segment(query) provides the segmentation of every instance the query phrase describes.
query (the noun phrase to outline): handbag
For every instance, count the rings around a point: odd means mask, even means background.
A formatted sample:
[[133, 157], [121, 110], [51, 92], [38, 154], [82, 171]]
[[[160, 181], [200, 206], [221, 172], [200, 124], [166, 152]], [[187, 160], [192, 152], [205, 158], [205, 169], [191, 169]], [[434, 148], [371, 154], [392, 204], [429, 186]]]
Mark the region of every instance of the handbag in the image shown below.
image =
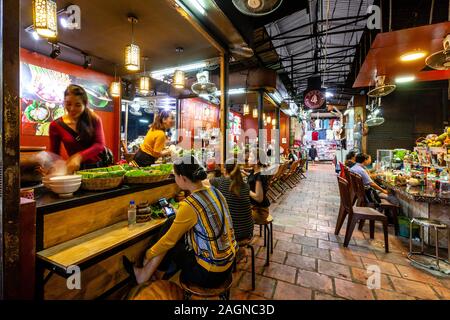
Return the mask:
[[[104, 146], [104, 150], [100, 152], [98, 156], [101, 160], [97, 163], [99, 167], [106, 167], [114, 164], [114, 156], [112, 152], [108, 147]], [[59, 125], [65, 129], [68, 133], [72, 135], [74, 139], [78, 142], [82, 141], [81, 140], [80, 136], [61, 119], [63, 118], [59, 118], [57, 121]]]

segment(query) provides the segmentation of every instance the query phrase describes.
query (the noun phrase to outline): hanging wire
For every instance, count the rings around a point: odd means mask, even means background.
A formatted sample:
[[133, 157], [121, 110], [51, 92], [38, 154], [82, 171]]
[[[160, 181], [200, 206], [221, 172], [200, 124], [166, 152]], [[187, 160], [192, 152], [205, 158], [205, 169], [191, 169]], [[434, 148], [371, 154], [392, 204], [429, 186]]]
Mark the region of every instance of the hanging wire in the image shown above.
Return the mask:
[[433, 20], [433, 16], [434, 10], [435, 0], [432, 0], [431, 3], [430, 16], [429, 20], [429, 24], [431, 25]]
[[327, 0], [326, 11], [326, 24], [325, 43], [325, 63], [324, 72], [327, 68], [328, 50], [328, 36], [329, 22], [330, 4], [330, 0]]
[[393, 12], [392, 7], [392, 0], [390, 0], [389, 7], [389, 32], [393, 31], [392, 30], [392, 10]]
[[134, 19], [132, 19], [131, 22], [132, 36], [131, 44], [134, 44]]
[[247, 71], [246, 80], [245, 91], [246, 89], [245, 104], [248, 104], [248, 81], [250, 70], [249, 68]]

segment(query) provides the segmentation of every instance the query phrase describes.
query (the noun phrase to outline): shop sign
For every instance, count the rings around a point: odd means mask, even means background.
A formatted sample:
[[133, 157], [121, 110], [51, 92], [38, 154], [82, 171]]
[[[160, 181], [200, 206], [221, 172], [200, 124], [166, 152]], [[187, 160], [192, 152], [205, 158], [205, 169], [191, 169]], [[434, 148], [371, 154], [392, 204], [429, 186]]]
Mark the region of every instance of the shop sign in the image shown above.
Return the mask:
[[314, 90], [307, 92], [304, 99], [304, 102], [307, 107], [311, 109], [318, 109], [322, 107], [325, 102], [325, 96], [322, 91], [318, 90]]

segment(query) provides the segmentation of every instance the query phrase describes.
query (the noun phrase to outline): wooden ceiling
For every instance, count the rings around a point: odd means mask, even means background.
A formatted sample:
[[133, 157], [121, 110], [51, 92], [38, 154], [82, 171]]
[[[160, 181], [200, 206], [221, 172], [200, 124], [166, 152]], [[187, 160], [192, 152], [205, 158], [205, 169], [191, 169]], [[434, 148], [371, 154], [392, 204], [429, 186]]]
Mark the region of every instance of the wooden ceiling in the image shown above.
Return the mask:
[[407, 29], [397, 31], [378, 34], [374, 41], [355, 81], [353, 85], [354, 88], [367, 87], [375, 85], [375, 77], [378, 75], [386, 75], [386, 83], [394, 83], [395, 78], [399, 76], [412, 75], [416, 77], [416, 81], [428, 81], [450, 79], [450, 71], [438, 71], [427, 68], [425, 62], [425, 58], [410, 62], [404, 62], [400, 61], [401, 55], [414, 50], [423, 50], [427, 52], [427, 56], [439, 51], [443, 50], [443, 40], [446, 35], [450, 33], [450, 22], [442, 23]]
[[[139, 21], [135, 28], [135, 42], [141, 47], [141, 55], [149, 58], [147, 70], [155, 70], [215, 57], [219, 55], [209, 42], [184, 18], [173, 8], [167, 0], [153, 0], [149, 1], [135, 0], [94, 1], [90, 0], [77, 0], [67, 1], [57, 1], [58, 10], [66, 7], [70, 4], [77, 4], [81, 10], [81, 30], [70, 30], [64, 29], [59, 25], [58, 41], [66, 43], [100, 59], [93, 59], [93, 69], [110, 74], [114, 74], [114, 63], [119, 65], [118, 74], [123, 75], [128, 74], [123, 67], [124, 47], [131, 42], [131, 25], [127, 20], [127, 16], [131, 13], [137, 16]], [[21, 47], [47, 55], [51, 53], [51, 47], [46, 40], [34, 40], [31, 34], [24, 29], [32, 24], [32, 0], [20, 0], [21, 8], [21, 23], [22, 27], [21, 40]], [[59, 59], [83, 66], [84, 59], [83, 55], [66, 48], [62, 47]], [[184, 47], [184, 52], [180, 55], [175, 52], [176, 47]]]

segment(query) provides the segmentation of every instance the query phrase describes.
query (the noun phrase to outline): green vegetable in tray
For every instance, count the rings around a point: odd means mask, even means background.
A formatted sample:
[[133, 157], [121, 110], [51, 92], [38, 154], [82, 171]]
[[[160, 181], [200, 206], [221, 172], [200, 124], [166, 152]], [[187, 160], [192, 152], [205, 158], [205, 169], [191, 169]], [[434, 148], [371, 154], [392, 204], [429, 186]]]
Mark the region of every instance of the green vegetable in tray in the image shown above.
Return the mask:
[[103, 172], [93, 171], [94, 170], [99, 170], [97, 169], [92, 169], [90, 170], [79, 171], [75, 174], [81, 175], [83, 180], [84, 179], [104, 178], [111, 178], [120, 177], [124, 176], [125, 172], [124, 170], [120, 170], [107, 172]]
[[132, 171], [127, 171], [125, 174], [126, 177], [145, 177], [150, 176], [152, 175], [148, 172], [143, 170], [130, 170]]

